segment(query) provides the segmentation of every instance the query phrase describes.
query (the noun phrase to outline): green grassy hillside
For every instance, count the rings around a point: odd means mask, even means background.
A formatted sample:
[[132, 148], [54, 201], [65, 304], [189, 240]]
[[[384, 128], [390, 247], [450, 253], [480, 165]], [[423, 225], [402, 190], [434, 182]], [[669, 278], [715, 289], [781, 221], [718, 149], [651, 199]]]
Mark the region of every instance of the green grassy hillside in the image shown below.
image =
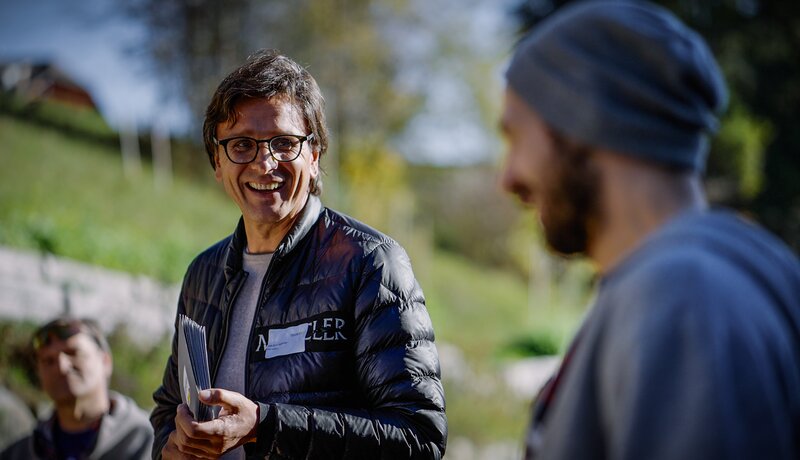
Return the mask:
[[[145, 166], [139, 178], [127, 179], [123, 176], [121, 157], [114, 149], [2, 116], [0, 120], [3, 165], [0, 173], [0, 244], [43, 251], [107, 267], [150, 276], [169, 282], [179, 281], [187, 264], [196, 253], [231, 232], [239, 213], [217, 187], [176, 178], [171, 188], [156, 190], [151, 169]], [[198, 152], [198, 161], [206, 161], [202, 152]]]

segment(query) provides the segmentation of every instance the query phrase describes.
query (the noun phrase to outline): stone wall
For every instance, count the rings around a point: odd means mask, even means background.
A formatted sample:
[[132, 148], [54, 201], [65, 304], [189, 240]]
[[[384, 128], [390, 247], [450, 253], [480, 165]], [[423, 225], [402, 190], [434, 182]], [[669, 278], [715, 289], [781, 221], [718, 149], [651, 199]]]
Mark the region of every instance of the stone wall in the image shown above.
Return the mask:
[[109, 270], [63, 258], [0, 246], [0, 320], [28, 320], [40, 323], [62, 313], [69, 313], [76, 316], [95, 318], [106, 333], [121, 325], [125, 327], [133, 340], [143, 345], [158, 341], [172, 328], [179, 290], [177, 285], [166, 285], [145, 277]]

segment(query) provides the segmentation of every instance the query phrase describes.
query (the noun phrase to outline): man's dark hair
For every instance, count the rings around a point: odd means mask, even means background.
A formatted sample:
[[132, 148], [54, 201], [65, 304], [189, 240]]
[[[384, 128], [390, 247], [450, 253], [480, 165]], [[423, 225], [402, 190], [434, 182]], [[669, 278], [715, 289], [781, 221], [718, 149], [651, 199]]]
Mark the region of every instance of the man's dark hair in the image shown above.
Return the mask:
[[86, 318], [77, 318], [69, 316], [60, 316], [45, 324], [35, 331], [32, 338], [32, 346], [35, 352], [47, 345], [54, 339], [65, 340], [79, 333], [85, 333], [93, 339], [100, 349], [107, 353], [111, 353], [110, 347], [104, 335], [99, 326], [94, 320]]
[[[314, 136], [312, 141], [321, 156], [328, 150], [328, 132], [324, 112], [324, 99], [316, 82], [307, 70], [289, 58], [281, 54], [276, 50], [262, 50], [248, 57], [248, 61], [232, 72], [220, 83], [207, 108], [203, 128], [204, 143], [211, 165], [215, 168], [214, 156], [216, 152], [216, 146], [213, 140], [216, 134], [216, 128], [219, 123], [235, 122], [237, 117], [235, 105], [243, 99], [268, 98], [282, 98], [296, 105], [302, 114], [307, 127]], [[320, 195], [322, 187], [321, 174], [318, 175], [311, 185], [311, 194]]]

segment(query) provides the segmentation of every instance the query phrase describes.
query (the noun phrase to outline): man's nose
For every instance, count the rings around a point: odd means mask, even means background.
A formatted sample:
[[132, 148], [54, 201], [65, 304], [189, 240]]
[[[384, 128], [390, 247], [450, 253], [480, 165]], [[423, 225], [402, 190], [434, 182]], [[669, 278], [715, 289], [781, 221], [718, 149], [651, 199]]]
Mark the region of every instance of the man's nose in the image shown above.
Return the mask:
[[508, 159], [503, 162], [498, 179], [498, 184], [504, 191], [508, 192], [512, 192], [514, 185], [514, 175], [513, 170]]
[[72, 366], [72, 361], [69, 356], [65, 353], [59, 353], [57, 362], [59, 371], [63, 374], [68, 372], [72, 369], [73, 365]]
[[278, 163], [273, 157], [270, 151], [268, 146], [265, 144], [259, 144], [256, 157], [252, 164], [254, 164], [258, 167], [263, 166], [267, 171], [272, 170], [277, 167]]

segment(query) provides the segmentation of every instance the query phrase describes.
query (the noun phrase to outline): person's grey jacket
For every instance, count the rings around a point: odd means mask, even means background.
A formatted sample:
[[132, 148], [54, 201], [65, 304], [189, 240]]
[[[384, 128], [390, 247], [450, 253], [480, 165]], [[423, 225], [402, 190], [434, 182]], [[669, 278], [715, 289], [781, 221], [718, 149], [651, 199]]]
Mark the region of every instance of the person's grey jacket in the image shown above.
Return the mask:
[[[259, 303], [251, 330], [246, 361], [246, 396], [260, 405], [260, 421], [256, 443], [244, 445], [249, 458], [441, 458], [444, 454], [447, 432], [444, 397], [434, 334], [420, 286], [414, 277], [407, 253], [392, 239], [347, 216], [323, 207], [317, 197], [311, 195], [299, 219], [275, 252], [261, 288]], [[184, 279], [177, 314], [185, 314], [206, 328], [212, 381], [226, 341], [227, 319], [246, 274], [242, 269], [242, 253], [247, 240], [241, 220], [234, 234], [201, 253], [191, 264]], [[173, 427], [176, 408], [181, 403], [176, 366], [176, 342], [173, 338], [173, 352], [167, 363], [162, 386], [153, 394], [156, 405], [151, 417], [156, 437], [152, 457], [158, 459]], [[299, 328], [306, 332], [301, 351], [278, 346], [269, 338]]]
[[[133, 400], [123, 395], [110, 391], [111, 406], [108, 414], [103, 417], [94, 448], [84, 458], [92, 460], [143, 460], [149, 458], [153, 439], [153, 431], [147, 420], [147, 413], [137, 406]], [[61, 457], [55, 449], [53, 429], [56, 417], [52, 415], [46, 420], [40, 421], [32, 433], [12, 444], [0, 454], [1, 460], [55, 460]]]
[[699, 460], [800, 459], [800, 262], [786, 245], [771, 234], [727, 211], [685, 212], [661, 226], [600, 280], [597, 298], [575, 338], [550, 405], [544, 397], [537, 401], [535, 413], [541, 415], [529, 433], [529, 457], [538, 460]]

